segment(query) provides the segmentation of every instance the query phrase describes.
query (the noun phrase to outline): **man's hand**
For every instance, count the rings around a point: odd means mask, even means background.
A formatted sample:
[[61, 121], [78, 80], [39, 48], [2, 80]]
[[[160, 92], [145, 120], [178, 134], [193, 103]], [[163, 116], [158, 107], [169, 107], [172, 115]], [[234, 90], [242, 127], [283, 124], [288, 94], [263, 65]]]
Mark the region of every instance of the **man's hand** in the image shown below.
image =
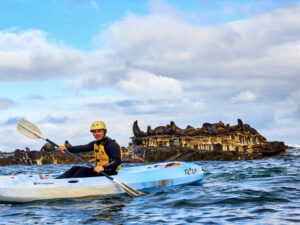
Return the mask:
[[65, 152], [66, 148], [65, 146], [60, 145], [59, 148], [59, 149], [63, 154]]
[[94, 168], [94, 172], [99, 173], [103, 171], [104, 171], [104, 167], [102, 166], [97, 166]]

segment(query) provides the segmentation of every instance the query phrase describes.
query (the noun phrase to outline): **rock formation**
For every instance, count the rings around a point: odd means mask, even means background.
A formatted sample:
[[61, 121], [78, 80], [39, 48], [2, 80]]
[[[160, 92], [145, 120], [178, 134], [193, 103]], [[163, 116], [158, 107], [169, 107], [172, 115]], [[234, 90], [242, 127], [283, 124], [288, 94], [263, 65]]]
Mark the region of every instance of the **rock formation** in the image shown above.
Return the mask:
[[[40, 151], [32, 150], [33, 151], [28, 151], [17, 149], [13, 152], [12, 152], [10, 156], [5, 156], [7, 157], [0, 158], [0, 166], [13, 165], [36, 165], [57, 164], [65, 164], [78, 163], [77, 159], [72, 158], [66, 154], [62, 153], [58, 150], [54, 151], [45, 151], [44, 149]], [[94, 157], [92, 152], [90, 153], [81, 153], [77, 154], [78, 156], [87, 161], [92, 161]]]
[[141, 131], [136, 120], [134, 126], [135, 133], [131, 140], [135, 146], [135, 153], [147, 161], [160, 161], [183, 160], [240, 160], [257, 159], [268, 156], [280, 155], [285, 153], [285, 146], [283, 142], [269, 142], [253, 128], [247, 124], [244, 124], [242, 120], [238, 118], [237, 125], [231, 126], [229, 124], [225, 125], [221, 120], [217, 123], [203, 123], [202, 128], [195, 128], [188, 125], [186, 129], [182, 129], [176, 126], [173, 120], [169, 125], [156, 127], [152, 130], [150, 126], [148, 126], [147, 132]]

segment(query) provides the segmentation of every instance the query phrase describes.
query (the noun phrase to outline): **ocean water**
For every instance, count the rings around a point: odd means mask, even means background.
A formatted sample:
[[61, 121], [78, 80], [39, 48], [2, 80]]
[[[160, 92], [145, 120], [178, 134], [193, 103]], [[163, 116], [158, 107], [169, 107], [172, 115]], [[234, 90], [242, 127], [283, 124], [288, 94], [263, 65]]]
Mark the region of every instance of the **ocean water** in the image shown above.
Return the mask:
[[[50, 201], [42, 201], [19, 204], [0, 204], [0, 224], [152, 224], [273, 224], [300, 224], [300, 149], [292, 149], [284, 156], [266, 158], [262, 160], [224, 162], [208, 161], [199, 161], [195, 162], [203, 167], [205, 174], [202, 184], [157, 188], [146, 190], [146, 195], [135, 199], [124, 194], [111, 196], [100, 196], [93, 198], [69, 199]], [[68, 169], [71, 165], [15, 166], [0, 167], [0, 175], [47, 173], [59, 173]], [[124, 166], [133, 166], [139, 164], [124, 164]]]

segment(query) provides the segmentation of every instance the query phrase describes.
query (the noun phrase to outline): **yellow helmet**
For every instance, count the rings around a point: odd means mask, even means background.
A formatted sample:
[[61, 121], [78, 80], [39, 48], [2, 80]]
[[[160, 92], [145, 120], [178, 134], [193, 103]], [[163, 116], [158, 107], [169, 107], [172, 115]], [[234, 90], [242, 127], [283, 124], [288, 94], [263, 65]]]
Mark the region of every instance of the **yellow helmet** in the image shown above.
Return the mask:
[[102, 121], [96, 121], [92, 123], [90, 129], [90, 131], [101, 129], [102, 129], [106, 131], [107, 130], [106, 127], [105, 123]]

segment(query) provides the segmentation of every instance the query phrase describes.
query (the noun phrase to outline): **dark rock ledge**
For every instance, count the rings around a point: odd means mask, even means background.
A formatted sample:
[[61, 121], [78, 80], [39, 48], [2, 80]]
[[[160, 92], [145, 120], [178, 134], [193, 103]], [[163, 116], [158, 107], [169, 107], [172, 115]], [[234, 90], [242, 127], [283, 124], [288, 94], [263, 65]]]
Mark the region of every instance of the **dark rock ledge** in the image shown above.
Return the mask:
[[[59, 164], [69, 164], [78, 163], [78, 160], [71, 157], [66, 154], [62, 153], [51, 145], [47, 143], [43, 147], [40, 151], [34, 150], [30, 151], [30, 150], [22, 150], [16, 149], [13, 153], [8, 153], [0, 152], [0, 166], [15, 165], [36, 165]], [[123, 147], [123, 162], [146, 162], [141, 158], [128, 151], [128, 149]], [[74, 154], [80, 157], [84, 160], [89, 162], [94, 163], [94, 156], [93, 152], [87, 152], [83, 153]]]

